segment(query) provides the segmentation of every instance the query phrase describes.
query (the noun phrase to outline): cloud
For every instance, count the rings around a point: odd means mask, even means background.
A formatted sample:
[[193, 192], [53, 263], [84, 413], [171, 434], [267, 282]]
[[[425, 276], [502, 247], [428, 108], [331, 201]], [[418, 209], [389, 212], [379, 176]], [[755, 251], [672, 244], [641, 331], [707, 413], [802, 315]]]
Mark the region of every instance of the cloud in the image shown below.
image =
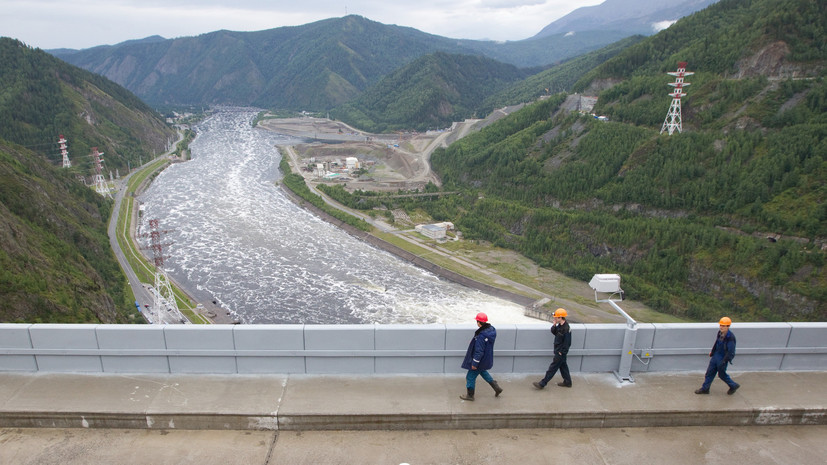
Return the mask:
[[577, 7], [598, 4], [603, 0], [582, 0], [574, 3], [569, 0], [456, 0], [447, 4], [442, 0], [426, 0], [395, 2], [384, 0], [313, 0], [302, 2], [279, 0], [179, 0], [171, 3], [165, 0], [74, 0], [68, 8], [63, 0], [3, 0], [3, 11], [0, 15], [0, 35], [17, 38], [32, 46], [44, 48], [84, 48], [158, 35], [168, 38], [198, 35], [219, 30], [252, 31], [300, 25], [348, 14], [356, 14], [381, 23], [411, 27], [432, 34], [459, 39], [521, 40], [533, 36], [544, 27]]
[[655, 32], [656, 33], [662, 30], [666, 29], [676, 22], [678, 21], [676, 20], [665, 20], [663, 21], [656, 22], [651, 25], [654, 33]]
[[544, 0], [482, 0], [480, 3], [481, 7], [498, 9], [503, 8], [515, 8], [527, 6], [536, 6], [545, 4], [547, 2]]

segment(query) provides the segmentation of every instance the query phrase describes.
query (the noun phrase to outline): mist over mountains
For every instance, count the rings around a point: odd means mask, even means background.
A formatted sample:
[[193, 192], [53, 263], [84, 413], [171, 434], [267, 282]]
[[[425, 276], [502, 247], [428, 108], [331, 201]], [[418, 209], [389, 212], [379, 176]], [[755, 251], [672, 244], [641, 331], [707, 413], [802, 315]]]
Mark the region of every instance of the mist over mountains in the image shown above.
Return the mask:
[[603, 4], [587, 7], [582, 7], [555, 21], [544, 28], [533, 37], [538, 38], [556, 34], [577, 33], [601, 30], [621, 31], [629, 35], [650, 35], [660, 31], [683, 17], [691, 14], [719, 1], [717, 0], [688, 0], [680, 2], [666, 2], [659, 0], [606, 0]]

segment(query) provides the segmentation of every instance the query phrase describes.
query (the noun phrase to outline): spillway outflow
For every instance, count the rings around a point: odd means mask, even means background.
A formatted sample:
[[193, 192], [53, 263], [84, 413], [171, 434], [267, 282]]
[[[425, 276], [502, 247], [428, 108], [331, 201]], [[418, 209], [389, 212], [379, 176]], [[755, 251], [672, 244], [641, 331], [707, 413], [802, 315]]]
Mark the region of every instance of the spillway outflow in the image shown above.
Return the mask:
[[166, 268], [169, 275], [201, 298], [215, 300], [241, 322], [247, 324], [290, 323], [326, 324], [365, 323], [470, 323], [479, 311], [488, 313], [493, 323], [535, 323], [539, 321], [524, 316], [520, 306], [441, 279], [390, 254], [372, 247], [290, 202], [276, 183], [280, 178], [278, 145], [293, 144], [300, 141], [250, 126], [256, 110], [218, 112], [197, 126], [198, 138], [191, 144], [192, 160], [171, 166], [162, 172], [140, 199], [145, 205], [144, 218], [158, 218], [168, 233]]

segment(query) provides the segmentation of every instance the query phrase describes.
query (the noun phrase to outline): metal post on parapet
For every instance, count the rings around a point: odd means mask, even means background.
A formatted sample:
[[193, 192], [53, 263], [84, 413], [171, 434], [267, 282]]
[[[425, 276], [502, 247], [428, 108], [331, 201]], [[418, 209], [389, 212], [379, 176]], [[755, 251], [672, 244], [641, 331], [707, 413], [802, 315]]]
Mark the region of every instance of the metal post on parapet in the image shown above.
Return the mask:
[[[614, 373], [621, 383], [625, 382], [634, 383], [634, 379], [631, 374], [631, 368], [636, 338], [637, 323], [633, 318], [620, 308], [616, 302], [623, 301], [623, 291], [620, 287], [620, 276], [616, 274], [595, 274], [588, 285], [595, 291], [595, 301], [599, 303], [608, 303], [626, 319], [626, 327], [622, 349], [620, 362], [618, 370]], [[600, 299], [598, 294], [608, 295], [607, 298]]]

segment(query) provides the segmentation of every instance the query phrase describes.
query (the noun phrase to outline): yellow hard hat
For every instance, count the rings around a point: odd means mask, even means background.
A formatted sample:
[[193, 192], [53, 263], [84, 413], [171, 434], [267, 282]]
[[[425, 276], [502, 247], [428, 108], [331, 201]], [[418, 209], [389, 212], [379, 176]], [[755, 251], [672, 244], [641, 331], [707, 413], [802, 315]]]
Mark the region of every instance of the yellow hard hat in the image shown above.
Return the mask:
[[553, 315], [555, 318], [566, 317], [567, 317], [567, 312], [566, 310], [562, 308], [558, 308], [554, 313]]
[[719, 325], [726, 326], [730, 326], [732, 322], [730, 318], [728, 317], [724, 317], [720, 319], [719, 324]]

